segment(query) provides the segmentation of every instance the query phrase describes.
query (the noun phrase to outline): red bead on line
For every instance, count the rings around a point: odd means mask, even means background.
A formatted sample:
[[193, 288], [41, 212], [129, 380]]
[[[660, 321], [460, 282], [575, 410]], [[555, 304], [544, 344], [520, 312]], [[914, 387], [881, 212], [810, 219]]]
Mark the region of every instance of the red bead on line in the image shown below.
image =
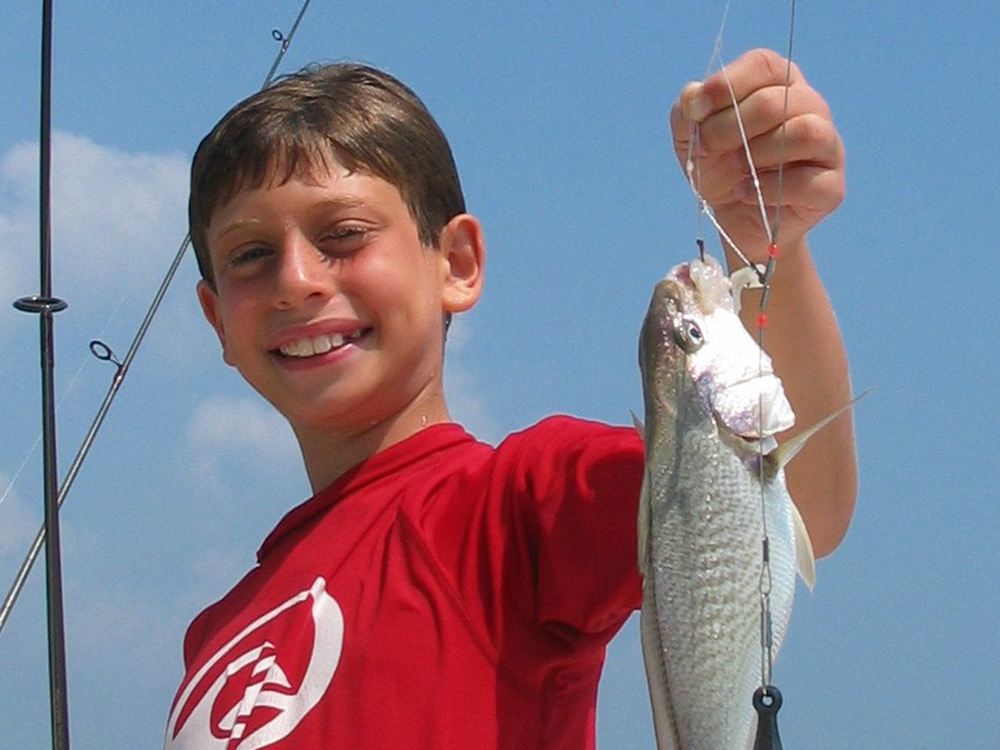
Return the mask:
[[765, 328], [767, 324], [767, 317], [765, 313], [759, 313], [756, 319], [757, 325], [760, 328]]
[[777, 258], [778, 254], [778, 247], [777, 243], [771, 243], [768, 248], [767, 252], [768, 252], [769, 257], [773, 258]]

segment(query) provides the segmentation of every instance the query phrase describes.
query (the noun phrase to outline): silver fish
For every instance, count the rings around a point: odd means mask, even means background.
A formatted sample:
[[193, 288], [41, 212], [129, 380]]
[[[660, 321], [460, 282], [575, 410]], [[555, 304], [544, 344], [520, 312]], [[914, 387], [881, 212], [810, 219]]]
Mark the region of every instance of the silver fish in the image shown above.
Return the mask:
[[794, 416], [770, 360], [744, 328], [735, 312], [731, 282], [717, 261], [709, 257], [677, 266], [657, 284], [642, 328], [639, 350], [645, 406], [645, 474], [639, 512], [639, 565], [643, 578], [641, 637], [659, 750], [745, 750], [755, 721], [751, 698], [762, 677], [760, 580], [762, 572], [763, 504], [769, 538], [770, 604], [775, 655], [783, 639], [791, 612], [796, 568], [811, 588], [815, 575], [813, 553], [801, 519], [787, 491], [782, 468], [815, 429], [778, 449], [774, 434], [793, 426]]

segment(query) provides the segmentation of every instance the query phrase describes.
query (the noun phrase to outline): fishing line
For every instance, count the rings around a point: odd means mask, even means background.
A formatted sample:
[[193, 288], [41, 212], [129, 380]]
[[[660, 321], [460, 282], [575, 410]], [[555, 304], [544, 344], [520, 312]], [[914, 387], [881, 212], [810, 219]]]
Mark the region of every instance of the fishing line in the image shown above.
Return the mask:
[[698, 123], [692, 123], [689, 133], [688, 150], [685, 167], [687, 181], [695, 196], [698, 205], [697, 232], [697, 243], [699, 247], [700, 258], [704, 259], [704, 244], [702, 226], [702, 217], [707, 217], [725, 243], [747, 267], [756, 269], [755, 265], [751, 263], [714, 215], [714, 211], [700, 192], [701, 177], [700, 170], [700, 160], [695, 156], [700, 142], [700, 128]]
[[[767, 319], [764, 311], [769, 298], [770, 284], [777, 258], [777, 233], [781, 205], [780, 194], [784, 168], [788, 101], [791, 73], [791, 61], [794, 26], [794, 0], [792, 5], [788, 51], [784, 87], [784, 96], [781, 126], [779, 132], [779, 162], [777, 172], [778, 194], [773, 227], [768, 217], [758, 172], [754, 162], [735, 91], [721, 55], [721, 31], [717, 38], [713, 59], [718, 58], [730, 97], [743, 150], [746, 157], [757, 204], [768, 243], [768, 261], [764, 267], [751, 263], [720, 228], [720, 233], [748, 266], [756, 270], [762, 290], [757, 321], [758, 329], [759, 371], [763, 371], [764, 335]], [[773, 662], [773, 635], [770, 597], [772, 586], [770, 563], [769, 536], [764, 498], [765, 470], [763, 435], [763, 395], [758, 398], [758, 421], [761, 440], [758, 447], [758, 469], [761, 486], [762, 566], [758, 588], [761, 599], [761, 674], [762, 688], [766, 691], [775, 689], [771, 686]], [[710, 219], [717, 225], [713, 212], [706, 212]], [[728, 16], [729, 6], [728, 2], [725, 12]], [[699, 194], [700, 201], [705, 201]]]
[[715, 65], [721, 63], [721, 55], [723, 36], [726, 27], [732, 0], [727, 0], [724, 7], [719, 29], [714, 42], [712, 56], [711, 54], [704, 78], [708, 78]]
[[[27, 452], [17, 469], [11, 477], [7, 486], [0, 496], [0, 508], [13, 491], [21, 475], [37, 451], [42, 441], [43, 435], [40, 429], [34, 442]], [[76, 370], [65, 387], [55, 406], [56, 417], [60, 414], [66, 400], [75, 391], [83, 372], [91, 362], [90, 358], [83, 356]], [[129, 295], [127, 293], [122, 296], [118, 304], [105, 323], [99, 335], [104, 335], [121, 310]], [[6, 606], [0, 609], [0, 633], [6, 620]], [[93, 346], [90, 346], [91, 351], [93, 354]]]
[[[772, 684], [773, 661], [773, 632], [771, 612], [771, 597], [772, 581], [765, 495], [764, 491], [763, 398], [762, 393], [758, 400], [760, 430], [758, 460], [761, 484], [762, 554], [762, 567], [758, 586], [761, 603], [761, 685], [754, 693], [752, 701], [759, 718], [753, 750], [781, 750], [781, 742], [777, 724], [777, 714], [782, 702], [781, 692]], [[779, 133], [779, 156], [777, 174], [777, 191], [773, 227], [769, 224], [757, 174], [741, 123], [741, 135], [753, 178], [763, 222], [768, 238], [768, 259], [761, 280], [762, 287], [757, 321], [758, 327], [759, 371], [763, 371], [764, 333], [767, 321], [765, 310], [769, 298], [771, 279], [775, 270], [778, 251], [778, 233], [781, 209], [781, 197], [785, 159], [789, 97], [792, 65], [796, 0], [791, 0], [782, 115]], [[737, 121], [740, 122], [737, 106]]]
[[[42, 443], [43, 435], [41, 429], [36, 436], [35, 440], [9, 481], [8, 485], [0, 496], [0, 508], [2, 506], [14, 489], [21, 475]], [[65, 401], [74, 391], [77, 383], [89, 361], [85, 357], [81, 362], [55, 406], [55, 412], [57, 416], [60, 412]], [[4, 620], [0, 619], [0, 631]]]
[[[750, 156], [749, 144], [743, 134], [744, 146], [756, 184], [758, 204], [762, 214], [769, 241], [767, 265], [763, 273], [762, 290], [757, 321], [758, 327], [759, 371], [763, 371], [764, 333], [767, 321], [765, 311], [769, 295], [770, 281], [776, 265], [778, 232], [781, 208], [781, 191], [785, 161], [786, 135], [794, 33], [795, 0], [792, 0], [790, 26], [785, 75], [783, 108], [779, 138], [779, 159], [777, 173], [777, 194], [773, 227], [767, 221], [766, 208], [760, 189], [756, 171]], [[762, 548], [762, 568], [759, 587], [762, 602], [761, 627], [762, 661], [762, 687], [767, 689], [770, 685], [773, 662], [773, 636], [771, 631], [770, 598], [772, 580], [770, 567], [769, 538], [764, 498], [764, 447], [761, 441], [758, 456], [761, 485], [761, 514], [763, 531]], [[759, 414], [759, 425], [763, 425], [763, 395], [758, 400]]]
[[773, 222], [772, 241], [776, 245], [778, 240], [782, 202], [783, 178], [786, 150], [786, 129], [789, 100], [789, 96], [794, 38], [796, 1], [791, 0], [790, 21], [786, 61], [785, 86], [783, 105], [782, 126], [779, 137], [779, 165], [777, 175], [775, 217]]
[[[714, 211], [701, 193], [701, 182], [699, 153], [700, 135], [700, 123], [692, 122], [689, 130], [688, 147], [685, 162], [685, 170], [687, 181], [695, 196], [698, 205], [697, 240], [700, 257], [704, 258], [704, 245], [702, 229], [702, 216], [707, 217], [726, 244], [747, 267], [756, 268], [749, 260], [714, 215]], [[735, 104], [735, 99], [722, 58], [722, 50], [723, 36], [731, 6], [731, 0], [727, 0], [704, 77], [707, 79], [717, 64], [721, 67]], [[745, 137], [738, 109], [734, 108], [744, 141]]]
[[[98, 339], [91, 342], [90, 349], [96, 358], [110, 362], [116, 366], [116, 370], [104, 399], [61, 485], [53, 492], [55, 511], [63, 504], [70, 488], [85, 460], [111, 406], [126, 377], [133, 359], [137, 353], [190, 244], [190, 238], [187, 234], [182, 241], [123, 359], [119, 361], [110, 346]], [[0, 609], [0, 633], [6, 623], [48, 534], [44, 525], [40, 529], [20, 568]], [[277, 29], [272, 31], [272, 37], [282, 45], [261, 88], [265, 88], [270, 85], [279, 66], [296, 33], [303, 16], [311, 1], [305, 0], [287, 36]]]
[[773, 243], [773, 236], [766, 212], [766, 208], [762, 193], [758, 173], [751, 153], [747, 135], [731, 80], [725, 67], [723, 67], [722, 71], [731, 99], [734, 103], [734, 113], [745, 155], [747, 159], [752, 181], [761, 215], [762, 225], [765, 229], [769, 244]]
[[[752, 263], [725, 231], [700, 192], [700, 168], [696, 166], [699, 125], [693, 122], [686, 163], [688, 181], [695, 193], [699, 202], [698, 244], [702, 255], [704, 245], [701, 235], [701, 214], [706, 215], [716, 228], [724, 241], [743, 263], [756, 272], [761, 290], [759, 309], [756, 320], [758, 328], [759, 372], [763, 372], [764, 335], [767, 319], [765, 312], [778, 253], [778, 237], [786, 146], [786, 133], [791, 75], [795, 18], [795, 0], [791, 0], [790, 22], [784, 86], [784, 97], [779, 139], [779, 159], [777, 171], [777, 193], [773, 224], [769, 221], [758, 172], [754, 162], [735, 91], [722, 58], [722, 39], [732, 0], [727, 0], [708, 69], [719, 63], [728, 89], [764, 230], [768, 244], [766, 265]], [[782, 750], [776, 716], [782, 701], [780, 692], [772, 685], [773, 655], [773, 628], [771, 610], [772, 575], [770, 561], [770, 543], [765, 500], [765, 465], [763, 423], [764, 404], [762, 393], [758, 398], [758, 469], [761, 488], [761, 569], [758, 585], [760, 605], [761, 684], [754, 693], [752, 703], [758, 718], [754, 750]]]

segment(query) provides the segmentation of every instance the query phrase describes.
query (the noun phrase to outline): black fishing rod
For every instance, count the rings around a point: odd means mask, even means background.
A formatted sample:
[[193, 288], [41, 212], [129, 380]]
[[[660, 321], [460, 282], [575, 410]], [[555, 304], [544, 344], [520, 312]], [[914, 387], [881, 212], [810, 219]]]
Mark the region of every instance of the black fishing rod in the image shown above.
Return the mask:
[[[44, 522], [26, 556], [0, 609], [1, 633], [44, 543], [48, 540], [46, 554], [50, 689], [53, 750], [69, 750], [68, 709], [66, 682], [65, 643], [58, 512], [74, 481], [119, 390], [190, 244], [189, 235], [183, 239], [132, 341], [124, 359], [119, 361], [109, 346], [101, 341], [91, 341], [90, 348], [95, 357], [116, 364], [116, 373], [62, 484], [58, 484], [54, 387], [54, 354], [53, 315], [67, 307], [66, 302], [51, 295], [51, 215], [50, 206], [52, 1], [43, 0], [42, 57], [41, 67], [40, 188], [40, 293], [14, 301], [16, 309], [39, 314], [40, 324], [43, 460], [45, 515]], [[311, 1], [305, 0], [287, 36], [276, 28], [271, 35], [281, 46], [261, 88], [270, 85]]]
[[39, 217], [40, 294], [17, 299], [13, 305], [21, 311], [39, 314], [40, 327], [41, 387], [44, 497], [44, 528], [49, 542], [46, 546], [47, 609], [51, 730], [53, 750], [69, 750], [68, 706], [66, 684], [65, 642], [58, 510], [58, 480], [54, 391], [54, 314], [66, 308], [66, 302], [52, 295], [50, 185], [51, 147], [52, 1], [43, 0], [41, 67], [39, 172], [40, 176]]
[[[118, 359], [111, 348], [104, 342], [96, 340], [90, 342], [90, 350], [97, 359], [113, 363], [117, 369], [103, 401], [96, 414], [58, 491], [56, 504], [61, 507], [87, 456], [109, 410], [122, 385], [131, 365], [189, 247], [190, 239], [185, 235], [137, 331], [123, 360]], [[39, 530], [22, 563], [0, 608], [0, 632], [1, 634], [46, 539], [46, 530], [44, 524]], [[282, 45], [261, 88], [266, 88], [271, 82], [290, 44], [311, 0], [305, 0], [293, 25], [287, 36], [277, 29], [272, 31], [272, 37]]]

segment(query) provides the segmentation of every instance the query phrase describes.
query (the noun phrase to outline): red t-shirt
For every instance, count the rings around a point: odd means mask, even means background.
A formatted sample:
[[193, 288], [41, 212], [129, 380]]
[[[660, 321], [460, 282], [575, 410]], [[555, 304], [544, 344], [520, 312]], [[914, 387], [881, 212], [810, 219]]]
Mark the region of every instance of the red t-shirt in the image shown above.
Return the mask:
[[496, 448], [477, 442], [456, 424], [434, 425], [368, 459], [285, 516], [259, 549], [258, 564], [225, 597], [196, 617], [185, 638], [186, 675], [170, 712], [165, 747], [169, 750], [432, 748], [463, 750], [593, 748], [597, 685], [607, 643], [640, 601], [640, 581], [636, 566], [636, 511], [644, 457], [636, 431], [556, 416], [509, 438]]

